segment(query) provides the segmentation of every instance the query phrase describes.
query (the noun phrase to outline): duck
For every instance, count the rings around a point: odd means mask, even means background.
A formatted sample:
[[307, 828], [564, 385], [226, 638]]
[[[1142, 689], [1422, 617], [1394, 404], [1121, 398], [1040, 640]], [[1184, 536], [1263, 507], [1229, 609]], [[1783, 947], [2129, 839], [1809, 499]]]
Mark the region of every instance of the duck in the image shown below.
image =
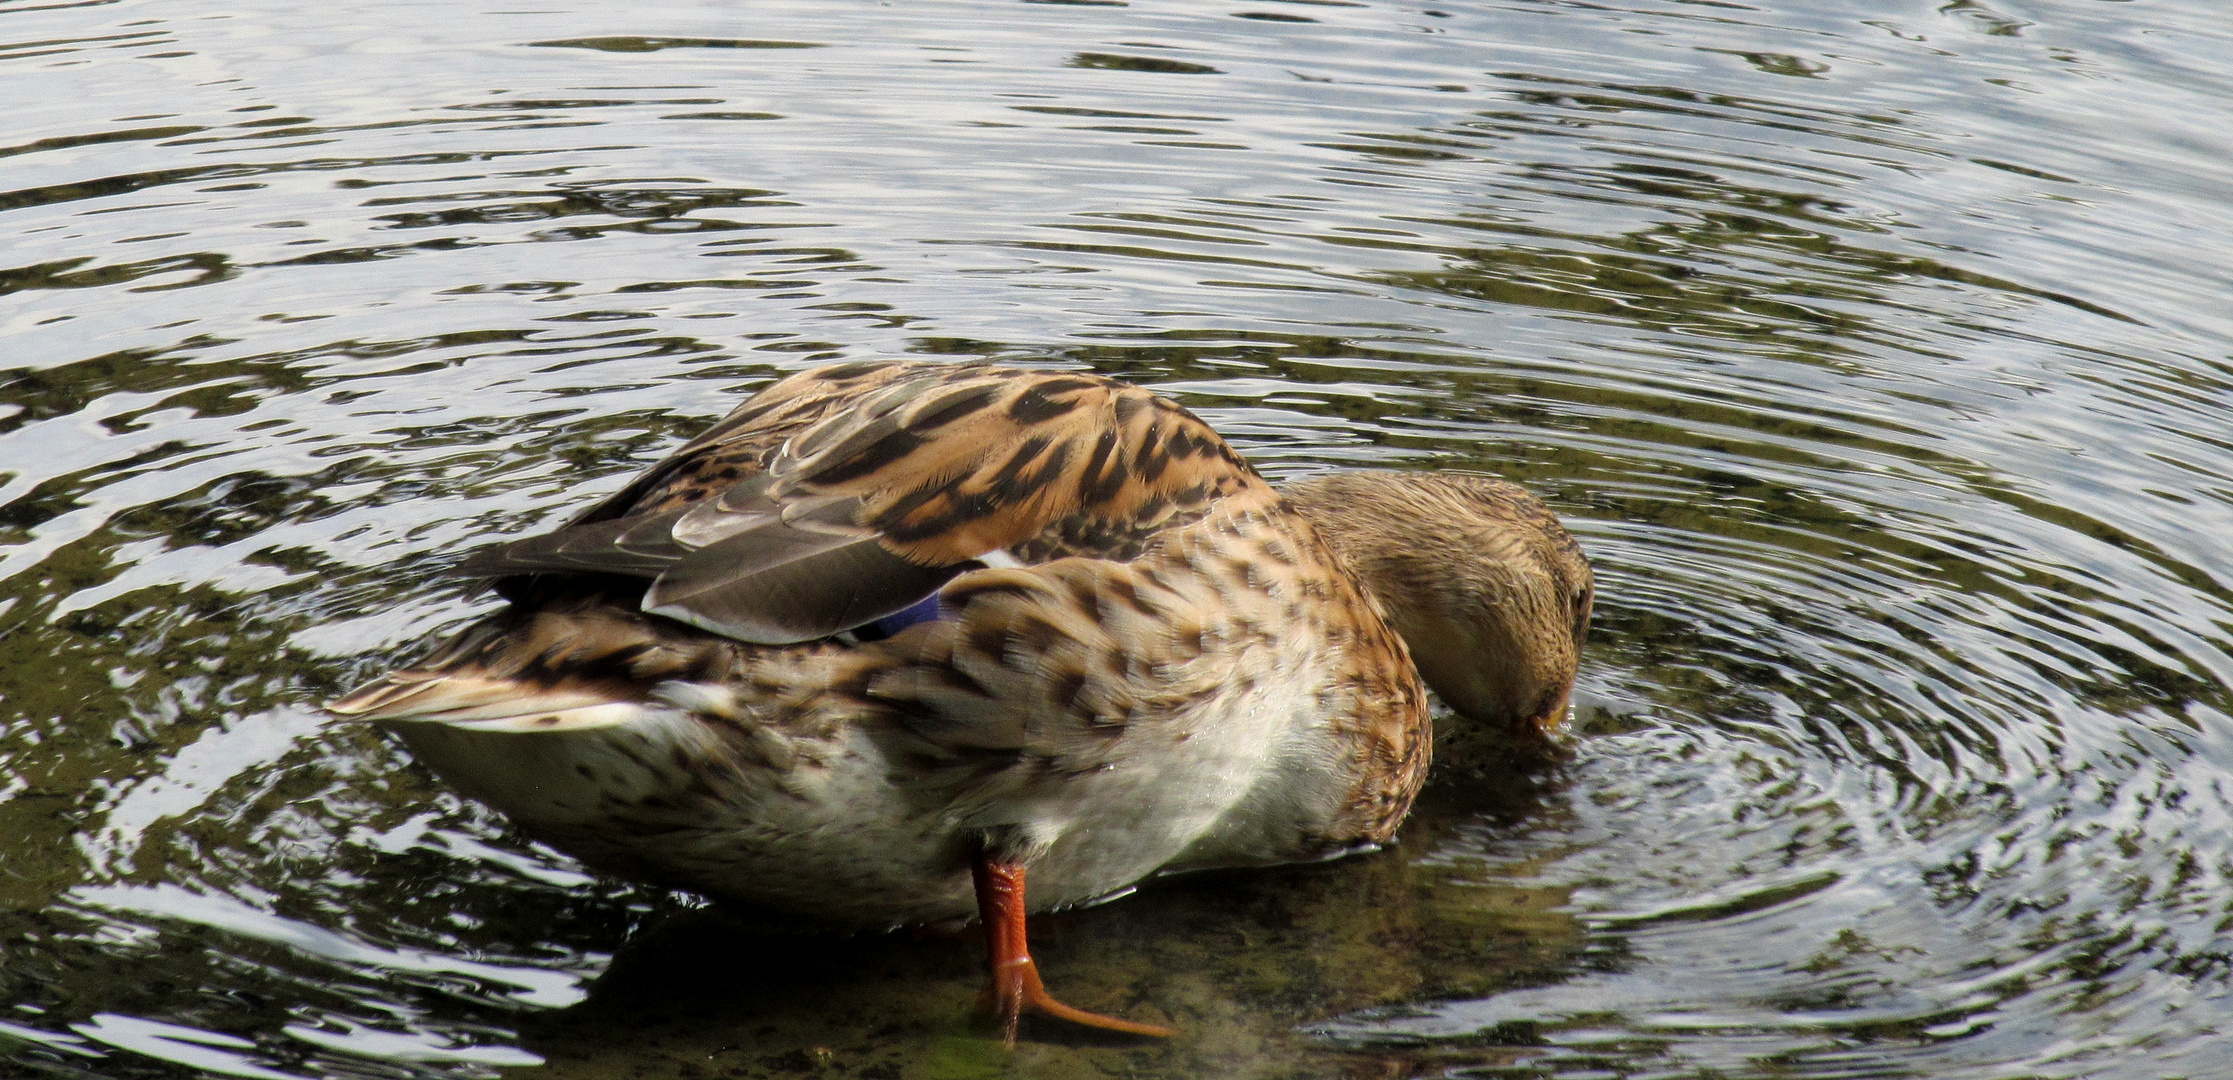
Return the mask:
[[556, 530], [472, 551], [457, 572], [490, 583], [505, 605], [437, 644], [427, 655], [326, 705], [333, 716], [385, 727], [447, 784], [598, 872], [849, 927], [982, 923], [990, 971], [987, 1004], [1011, 1048], [1024, 1014], [1139, 1036], [1170, 1036], [1167, 1026], [1066, 1006], [1045, 989], [1026, 935], [1027, 915], [1114, 898], [1159, 873], [1321, 861], [1389, 843], [1427, 776], [1434, 740], [1428, 688], [1462, 721], [1520, 745], [1558, 740], [1594, 601], [1591, 564], [1547, 505], [1505, 480], [1453, 472], [1335, 471], [1274, 488], [1204, 421], [1167, 397], [1098, 374], [975, 363], [885, 360], [812, 367], [769, 384], [702, 433]]

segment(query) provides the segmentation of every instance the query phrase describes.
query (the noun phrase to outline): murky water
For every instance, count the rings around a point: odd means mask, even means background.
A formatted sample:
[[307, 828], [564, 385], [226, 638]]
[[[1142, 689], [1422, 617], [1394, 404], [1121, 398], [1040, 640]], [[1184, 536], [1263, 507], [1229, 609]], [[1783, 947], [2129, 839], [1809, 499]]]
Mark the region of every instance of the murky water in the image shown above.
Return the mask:
[[[1618, 0], [1412, 4], [1335, 0], [524, 4], [0, 1], [0, 326], [0, 1072], [49, 1077], [1183, 1077], [2233, 1077], [2233, 74], [2233, 40], [2215, 3]], [[445, 791], [377, 734], [321, 721], [313, 705], [482, 610], [441, 569], [484, 538], [552, 524], [766, 381], [803, 365], [900, 353], [1084, 365], [1177, 394], [1279, 476], [1340, 464], [1491, 470], [1528, 483], [1565, 512], [1598, 563], [1601, 594], [1568, 768], [1521, 779], [1468, 769], [1459, 744], [1394, 851], [1319, 867], [1171, 880], [1037, 928], [1050, 980], [1079, 1005], [1169, 1018], [1187, 1033], [1168, 1045], [1046, 1040], [1007, 1054], [971, 1012], [979, 953], [968, 937], [806, 937], [588, 875]]]

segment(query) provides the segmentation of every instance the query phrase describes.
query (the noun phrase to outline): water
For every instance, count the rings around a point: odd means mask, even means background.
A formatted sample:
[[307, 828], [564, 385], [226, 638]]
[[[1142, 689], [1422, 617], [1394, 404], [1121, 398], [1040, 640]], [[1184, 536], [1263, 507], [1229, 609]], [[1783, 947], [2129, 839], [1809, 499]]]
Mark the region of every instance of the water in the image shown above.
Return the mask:
[[[1283, 2], [434, 4], [0, 1], [0, 264], [0, 1067], [23, 1077], [1285, 1077], [2233, 1077], [2233, 423], [2233, 39], [2209, 2]], [[1169, 1045], [1042, 1040], [1008, 1055], [971, 1011], [979, 960], [969, 938], [788, 936], [685, 898], [598, 880], [445, 791], [378, 735], [322, 721], [313, 706], [484, 610], [441, 570], [485, 538], [551, 525], [771, 378], [805, 365], [899, 353], [1082, 365], [1179, 395], [1276, 476], [1341, 464], [1491, 470], [1529, 484], [1564, 512], [1597, 562], [1601, 594], [1567, 768], [1520, 779], [1448, 762], [1393, 852], [1297, 870], [1171, 880], [1036, 928], [1051, 983], [1081, 1007], [1138, 1009], [1186, 1029]]]

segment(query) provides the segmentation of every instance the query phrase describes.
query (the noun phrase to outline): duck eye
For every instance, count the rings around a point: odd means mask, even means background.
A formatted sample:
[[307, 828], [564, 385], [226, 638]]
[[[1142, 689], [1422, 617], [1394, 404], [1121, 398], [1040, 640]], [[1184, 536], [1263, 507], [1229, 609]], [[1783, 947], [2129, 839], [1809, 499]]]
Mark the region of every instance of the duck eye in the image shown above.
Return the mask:
[[1581, 586], [1574, 591], [1572, 599], [1572, 606], [1578, 612], [1588, 605], [1591, 597], [1591, 588], [1587, 586]]

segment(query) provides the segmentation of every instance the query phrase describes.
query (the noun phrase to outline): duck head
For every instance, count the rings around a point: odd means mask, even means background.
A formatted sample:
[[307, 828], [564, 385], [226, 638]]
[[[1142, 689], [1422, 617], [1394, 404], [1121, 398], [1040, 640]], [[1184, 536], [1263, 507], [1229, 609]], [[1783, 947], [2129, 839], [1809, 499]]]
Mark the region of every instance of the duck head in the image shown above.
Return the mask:
[[1423, 679], [1455, 712], [1496, 733], [1523, 737], [1548, 735], [1564, 716], [1593, 605], [1593, 574], [1586, 556], [1549, 508], [1517, 485], [1487, 477], [1451, 474], [1358, 471], [1312, 477], [1283, 487], [1282, 492], [1379, 603], [1389, 624], [1406, 642]]

